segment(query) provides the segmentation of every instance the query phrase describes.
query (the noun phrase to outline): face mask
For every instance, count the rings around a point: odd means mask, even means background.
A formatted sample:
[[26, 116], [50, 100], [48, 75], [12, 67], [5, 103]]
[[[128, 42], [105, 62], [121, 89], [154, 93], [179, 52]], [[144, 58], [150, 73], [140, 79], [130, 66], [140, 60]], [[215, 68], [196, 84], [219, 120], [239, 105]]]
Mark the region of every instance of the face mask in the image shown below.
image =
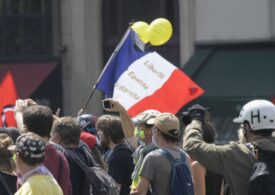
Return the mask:
[[141, 130], [136, 127], [134, 131], [135, 136], [141, 139], [144, 139], [145, 137], [145, 135], [144, 130]]
[[16, 162], [16, 154], [14, 153], [12, 157], [13, 161]]
[[157, 135], [155, 134], [153, 134], [152, 138], [152, 142], [155, 146], [159, 148], [159, 146], [157, 142]]

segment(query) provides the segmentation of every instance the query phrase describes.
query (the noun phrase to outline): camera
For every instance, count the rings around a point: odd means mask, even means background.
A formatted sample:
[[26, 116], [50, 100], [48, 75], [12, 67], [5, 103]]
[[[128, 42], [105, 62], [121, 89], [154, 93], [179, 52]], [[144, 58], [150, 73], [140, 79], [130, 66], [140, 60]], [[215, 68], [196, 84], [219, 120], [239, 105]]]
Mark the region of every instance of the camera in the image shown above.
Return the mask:
[[111, 109], [112, 107], [111, 102], [108, 100], [102, 100], [103, 109]]

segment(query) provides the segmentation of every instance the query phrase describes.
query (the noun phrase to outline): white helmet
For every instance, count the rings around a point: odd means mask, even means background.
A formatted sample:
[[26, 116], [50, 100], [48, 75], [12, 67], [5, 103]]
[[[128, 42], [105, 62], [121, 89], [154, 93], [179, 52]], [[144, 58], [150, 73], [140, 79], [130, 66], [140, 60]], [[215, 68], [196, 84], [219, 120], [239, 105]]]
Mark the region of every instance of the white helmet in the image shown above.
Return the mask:
[[241, 111], [239, 117], [232, 120], [236, 123], [244, 123], [242, 122], [246, 121], [249, 123], [251, 130], [258, 131], [256, 130], [269, 129], [275, 129], [275, 107], [273, 103], [269, 101], [265, 100], [253, 100], [244, 105]]
[[137, 116], [133, 118], [133, 122], [136, 123], [146, 123], [147, 125], [147, 121], [150, 119], [151, 119], [155, 118], [161, 114], [162, 113], [157, 110], [151, 109], [148, 110], [145, 110], [145, 111], [138, 114]]

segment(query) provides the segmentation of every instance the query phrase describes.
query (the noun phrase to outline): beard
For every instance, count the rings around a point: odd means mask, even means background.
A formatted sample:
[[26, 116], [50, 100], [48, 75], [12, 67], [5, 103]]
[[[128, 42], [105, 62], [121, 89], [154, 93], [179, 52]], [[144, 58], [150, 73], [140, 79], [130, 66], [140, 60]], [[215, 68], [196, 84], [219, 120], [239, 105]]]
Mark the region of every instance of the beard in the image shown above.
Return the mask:
[[109, 140], [105, 139], [107, 138], [101, 138], [103, 139], [99, 139], [99, 141], [100, 145], [107, 148], [108, 146], [109, 148]]

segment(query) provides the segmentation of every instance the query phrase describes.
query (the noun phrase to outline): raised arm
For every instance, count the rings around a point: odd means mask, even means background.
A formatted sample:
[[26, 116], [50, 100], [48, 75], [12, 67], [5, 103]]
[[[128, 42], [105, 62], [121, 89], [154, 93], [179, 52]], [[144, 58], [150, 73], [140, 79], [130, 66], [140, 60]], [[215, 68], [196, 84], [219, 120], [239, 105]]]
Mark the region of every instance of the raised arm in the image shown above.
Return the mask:
[[37, 105], [37, 103], [31, 99], [27, 99], [23, 100], [21, 99], [17, 99], [15, 103], [15, 111], [14, 109], [15, 117], [18, 129], [21, 131], [19, 132], [24, 132], [23, 116], [23, 112], [26, 107], [33, 105]]
[[137, 140], [139, 140], [135, 137], [134, 132], [135, 127], [131, 119], [131, 118], [126, 110], [118, 101], [111, 99], [105, 99], [111, 102], [111, 107], [110, 109], [106, 109], [107, 112], [118, 112], [120, 116], [122, 123], [123, 130], [126, 137], [128, 141], [131, 140], [130, 143], [132, 146], [136, 148], [137, 146]]

